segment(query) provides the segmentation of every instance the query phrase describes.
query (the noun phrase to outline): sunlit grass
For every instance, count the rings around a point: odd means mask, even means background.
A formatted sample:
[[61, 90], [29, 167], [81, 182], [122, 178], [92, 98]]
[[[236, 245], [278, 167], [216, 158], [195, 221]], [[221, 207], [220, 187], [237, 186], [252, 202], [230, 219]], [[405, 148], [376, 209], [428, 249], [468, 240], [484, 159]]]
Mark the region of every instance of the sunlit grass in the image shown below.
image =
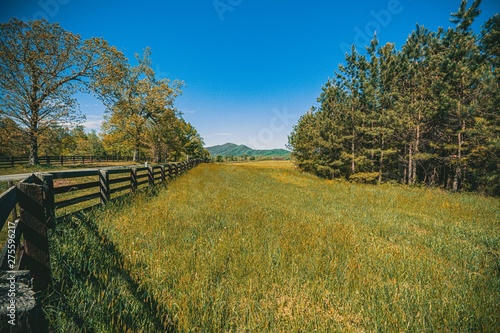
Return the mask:
[[374, 186], [322, 180], [296, 171], [289, 162], [270, 162], [201, 165], [169, 184], [167, 189], [154, 196], [138, 195], [131, 204], [108, 208], [93, 217], [96, 227], [113, 245], [123, 259], [123, 268], [154, 307], [154, 316], [167, 328], [172, 322], [178, 332], [399, 332], [495, 332], [500, 330], [500, 200], [465, 194], [451, 194], [435, 189], [407, 188], [389, 185]]

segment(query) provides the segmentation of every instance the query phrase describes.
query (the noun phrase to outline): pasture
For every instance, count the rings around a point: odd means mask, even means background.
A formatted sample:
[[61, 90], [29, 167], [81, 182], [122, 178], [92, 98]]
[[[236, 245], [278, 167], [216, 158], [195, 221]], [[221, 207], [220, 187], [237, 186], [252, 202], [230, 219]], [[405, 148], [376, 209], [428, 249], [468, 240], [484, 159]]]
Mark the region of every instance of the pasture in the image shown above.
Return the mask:
[[88, 214], [78, 214], [59, 223], [52, 235], [51, 254], [54, 288], [45, 298], [44, 309], [54, 331], [181, 332], [489, 332], [500, 331], [500, 200], [472, 194], [453, 194], [436, 189], [414, 188], [387, 184], [379, 186], [355, 184], [343, 181], [326, 181], [296, 170], [289, 161], [222, 164], [201, 164], [153, 194], [136, 194], [134, 200], [122, 200]]

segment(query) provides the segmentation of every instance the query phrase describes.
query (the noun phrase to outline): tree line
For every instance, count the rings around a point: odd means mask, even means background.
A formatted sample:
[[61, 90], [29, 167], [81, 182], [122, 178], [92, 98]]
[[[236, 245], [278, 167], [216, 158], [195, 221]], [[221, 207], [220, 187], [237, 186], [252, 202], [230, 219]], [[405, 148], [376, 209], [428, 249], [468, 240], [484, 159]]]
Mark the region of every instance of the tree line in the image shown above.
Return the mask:
[[[13, 19], [0, 25], [0, 156], [17, 156], [25, 154], [30, 155], [30, 164], [39, 164], [38, 155], [65, 155], [69, 154], [103, 156], [108, 155], [132, 156], [134, 161], [149, 159], [158, 162], [193, 157], [207, 158], [209, 154], [203, 147], [203, 140], [194, 127], [182, 118], [182, 114], [174, 105], [175, 100], [182, 92], [182, 81], [158, 78], [152, 67], [151, 50], [147, 47], [142, 55], [135, 54], [137, 65], [132, 66], [124, 55], [102, 38], [91, 38], [83, 41], [80, 36], [64, 30], [59, 24], [41, 20], [26, 22]], [[87, 133], [81, 125], [84, 118], [74, 95], [78, 92], [91, 93], [104, 103], [106, 111], [101, 133], [92, 132]]]
[[334, 77], [326, 82], [318, 99], [318, 104], [300, 118], [289, 137], [289, 146], [293, 150], [292, 155], [301, 169], [328, 178], [341, 177], [357, 181], [380, 183], [386, 181], [397, 181], [408, 185], [423, 184], [442, 187], [453, 191], [466, 190], [480, 191], [496, 195], [500, 195], [500, 124], [499, 107], [500, 16], [496, 13], [483, 26], [480, 34], [473, 33], [471, 25], [480, 13], [480, 0], [476, 0], [469, 6], [466, 0], [462, 0], [458, 12], [452, 14], [451, 20], [455, 27], [431, 31], [418, 24], [399, 51], [391, 42], [380, 47], [376, 34], [363, 54], [354, 47], [346, 55], [344, 64], [339, 65]]

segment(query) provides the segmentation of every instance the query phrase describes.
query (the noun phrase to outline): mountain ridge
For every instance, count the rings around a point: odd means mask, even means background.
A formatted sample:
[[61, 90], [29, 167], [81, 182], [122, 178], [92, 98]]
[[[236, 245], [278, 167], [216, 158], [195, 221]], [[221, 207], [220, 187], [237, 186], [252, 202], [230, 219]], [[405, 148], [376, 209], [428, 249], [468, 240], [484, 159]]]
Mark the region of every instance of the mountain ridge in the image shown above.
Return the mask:
[[241, 145], [237, 145], [233, 143], [225, 143], [225, 144], [208, 147], [205, 148], [210, 152], [213, 158], [218, 155], [225, 156], [242, 156], [246, 154], [248, 156], [265, 156], [286, 157], [290, 157], [290, 151], [283, 149], [274, 149], [256, 150], [242, 144]]

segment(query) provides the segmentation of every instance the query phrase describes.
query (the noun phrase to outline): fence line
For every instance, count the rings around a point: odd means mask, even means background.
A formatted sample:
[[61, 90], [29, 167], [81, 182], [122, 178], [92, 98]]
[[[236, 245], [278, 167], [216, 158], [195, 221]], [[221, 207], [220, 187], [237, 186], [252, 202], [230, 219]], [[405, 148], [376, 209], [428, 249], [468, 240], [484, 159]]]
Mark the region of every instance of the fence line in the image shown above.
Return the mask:
[[[100, 156], [80, 155], [70, 156], [61, 155], [57, 156], [39, 156], [39, 163], [42, 165], [53, 165], [57, 164], [61, 165], [90, 164], [106, 162], [122, 162], [131, 161], [134, 159], [131, 157], [113, 156]], [[14, 167], [17, 165], [24, 165], [29, 164], [29, 156], [15, 157], [11, 156], [9, 157], [0, 157], [0, 168], [7, 168]]]
[[[153, 186], [166, 182], [168, 178], [174, 178], [202, 162], [198, 159], [194, 159], [187, 162], [114, 169], [92, 169], [76, 171], [61, 171], [46, 173], [34, 173], [30, 176], [16, 185], [12, 185], [8, 190], [0, 194], [0, 232], [7, 225], [8, 232], [7, 241], [0, 255], [0, 270], [4, 273], [18, 272], [21, 277], [29, 276], [33, 279], [31, 287], [35, 291], [43, 291], [51, 284], [51, 278], [49, 244], [47, 234], [48, 229], [55, 226], [57, 211], [74, 205], [87, 203], [99, 199], [99, 204], [106, 204], [112, 199], [148, 186]], [[8, 311], [1, 303], [0, 313], [3, 317]], [[27, 301], [35, 305], [33, 292]], [[0, 279], [0, 284], [4, 288], [5, 281]], [[40, 316], [39, 310], [37, 316], [30, 315], [29, 318]], [[19, 206], [19, 217], [16, 211]]]

